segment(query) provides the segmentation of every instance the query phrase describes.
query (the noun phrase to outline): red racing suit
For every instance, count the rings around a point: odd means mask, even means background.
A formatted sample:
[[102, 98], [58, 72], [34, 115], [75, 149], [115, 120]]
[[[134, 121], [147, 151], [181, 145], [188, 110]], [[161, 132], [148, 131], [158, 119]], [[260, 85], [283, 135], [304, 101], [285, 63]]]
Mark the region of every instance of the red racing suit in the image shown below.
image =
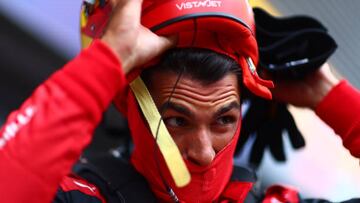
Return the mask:
[[[91, 141], [94, 129], [100, 121], [102, 114], [111, 102], [115, 95], [126, 90], [127, 82], [118, 59], [110, 49], [99, 40], [95, 40], [91, 46], [83, 51], [74, 59], [54, 74], [34, 91], [31, 97], [26, 100], [18, 110], [11, 113], [6, 122], [0, 131], [0, 202], [52, 202], [59, 185], [62, 189], [71, 190], [78, 190], [85, 194], [98, 197], [99, 202], [105, 202], [96, 187], [79, 178], [72, 176], [67, 176], [70, 172], [72, 166], [78, 159], [83, 150]], [[351, 87], [346, 81], [342, 81], [335, 87], [331, 91], [318, 106], [316, 110], [317, 115], [333, 128], [342, 138], [344, 146], [356, 157], [360, 157], [360, 104], [360, 92]], [[268, 197], [272, 198], [270, 191]], [[343, 105], [345, 99], [347, 105]]]

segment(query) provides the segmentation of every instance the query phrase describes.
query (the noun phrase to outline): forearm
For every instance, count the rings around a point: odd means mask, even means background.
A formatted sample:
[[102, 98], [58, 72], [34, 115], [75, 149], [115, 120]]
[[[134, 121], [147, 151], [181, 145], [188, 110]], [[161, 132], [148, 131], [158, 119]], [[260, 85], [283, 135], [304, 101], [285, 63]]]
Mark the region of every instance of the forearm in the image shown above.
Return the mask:
[[360, 118], [359, 114], [360, 110], [360, 92], [354, 88], [346, 81], [342, 81], [329, 92], [316, 108], [316, 112], [319, 117], [326, 122], [329, 126], [333, 128], [336, 134], [340, 135], [343, 141], [344, 146], [351, 151], [352, 156], [360, 157]]
[[15, 112], [10, 115], [0, 133], [0, 161], [1, 165], [0, 176], [1, 181], [0, 186], [0, 199], [5, 202], [43, 202], [50, 202], [63, 176], [69, 172], [72, 165], [77, 159], [85, 147], [91, 140], [93, 131], [100, 120], [103, 112], [117, 92], [125, 88], [126, 81], [117, 58], [113, 54], [104, 44], [98, 42], [83, 52], [76, 58], [70, 62], [62, 69], [49, 78], [45, 83], [38, 87], [31, 97]]

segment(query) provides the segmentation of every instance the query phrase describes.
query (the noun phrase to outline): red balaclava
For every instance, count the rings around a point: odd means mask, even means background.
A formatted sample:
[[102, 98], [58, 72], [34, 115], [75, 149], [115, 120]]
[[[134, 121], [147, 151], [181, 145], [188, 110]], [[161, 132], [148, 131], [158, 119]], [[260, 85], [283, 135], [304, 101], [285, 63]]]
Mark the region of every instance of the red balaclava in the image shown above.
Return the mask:
[[191, 174], [191, 182], [187, 186], [180, 188], [176, 187], [163, 158], [156, 145], [153, 137], [139, 110], [136, 100], [131, 91], [128, 95], [127, 112], [128, 120], [135, 147], [131, 157], [131, 161], [137, 171], [141, 173], [147, 180], [152, 190], [160, 202], [172, 202], [171, 196], [167, 193], [167, 189], [164, 184], [162, 178], [165, 180], [167, 185], [171, 187], [181, 202], [191, 203], [192, 202], [211, 202], [218, 199], [229, 181], [232, 172], [233, 162], [233, 155], [239, 135], [240, 125], [239, 121], [235, 135], [229, 144], [217, 154], [214, 160], [210, 165], [203, 167], [194, 164], [187, 161], [185, 161], [188, 168]]

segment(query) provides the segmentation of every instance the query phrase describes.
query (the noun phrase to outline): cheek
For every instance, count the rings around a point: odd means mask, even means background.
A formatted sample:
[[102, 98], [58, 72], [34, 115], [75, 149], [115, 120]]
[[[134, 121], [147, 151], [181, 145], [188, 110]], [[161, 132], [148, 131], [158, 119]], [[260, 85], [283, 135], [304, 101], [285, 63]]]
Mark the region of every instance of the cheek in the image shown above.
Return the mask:
[[230, 143], [234, 136], [236, 132], [236, 129], [234, 129], [221, 134], [222, 135], [217, 135], [213, 136], [212, 140], [213, 146], [214, 149], [217, 154], [220, 151]]
[[184, 152], [187, 146], [188, 140], [187, 142], [188, 136], [185, 136], [191, 133], [187, 130], [175, 130], [170, 128], [170, 130], [168, 127], [168, 130], [170, 134], [180, 151], [182, 153]]
[[237, 135], [240, 131], [239, 130], [241, 127], [241, 116], [239, 116], [234, 124], [224, 128], [223, 127], [220, 131], [219, 129], [213, 130], [213, 135], [212, 139], [213, 147], [216, 153], [217, 153], [227, 146], [233, 139], [235, 136], [236, 133]]

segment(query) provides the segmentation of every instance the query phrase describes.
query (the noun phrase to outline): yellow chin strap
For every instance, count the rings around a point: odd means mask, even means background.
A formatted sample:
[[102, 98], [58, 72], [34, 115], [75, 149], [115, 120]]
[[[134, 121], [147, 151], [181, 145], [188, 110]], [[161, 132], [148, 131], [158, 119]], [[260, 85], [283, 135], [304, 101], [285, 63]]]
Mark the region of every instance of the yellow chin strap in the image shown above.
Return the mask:
[[164, 158], [168, 168], [172, 176], [177, 187], [182, 187], [187, 185], [191, 181], [191, 176], [187, 168], [179, 150], [176, 144], [169, 133], [165, 125], [149, 92], [141, 78], [137, 77], [134, 81], [129, 84], [136, 98], [153, 135], [155, 139], [160, 120], [160, 124], [156, 141], [161, 152]]

